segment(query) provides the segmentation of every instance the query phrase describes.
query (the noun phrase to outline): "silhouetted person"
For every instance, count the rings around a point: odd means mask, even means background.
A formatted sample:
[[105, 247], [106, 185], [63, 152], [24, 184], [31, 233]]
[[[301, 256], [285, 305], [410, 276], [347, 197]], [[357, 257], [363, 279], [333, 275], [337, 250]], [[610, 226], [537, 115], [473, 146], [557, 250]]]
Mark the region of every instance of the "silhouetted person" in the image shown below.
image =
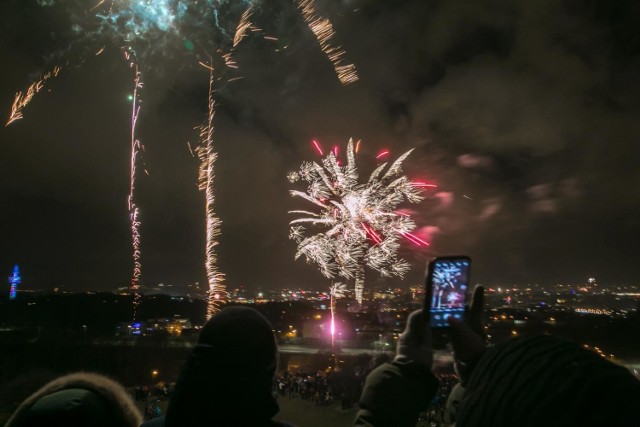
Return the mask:
[[34, 427], [51, 426], [80, 427], [138, 427], [142, 421], [142, 416], [136, 407], [134, 401], [120, 384], [104, 376], [90, 373], [75, 373], [58, 378], [48, 383], [24, 401], [18, 408], [7, 423], [5, 427]]
[[245, 426], [281, 426], [286, 425], [271, 419], [279, 410], [273, 391], [273, 382], [277, 359], [277, 348], [271, 325], [266, 318], [254, 309], [245, 307], [228, 307], [215, 314], [202, 329], [198, 341], [181, 372], [168, 406], [166, 416], [147, 422], [144, 426], [182, 427]]
[[422, 311], [418, 310], [410, 314], [407, 320], [406, 328], [399, 338], [396, 356], [393, 361], [381, 364], [367, 376], [359, 404], [360, 409], [354, 423], [358, 426], [391, 426], [396, 427], [415, 426], [420, 413], [426, 410], [437, 390], [438, 384], [437, 380], [431, 371], [433, 358], [433, 352], [431, 346], [431, 331], [428, 325], [428, 321]]
[[[640, 425], [640, 382], [625, 368], [612, 363], [574, 343], [546, 335], [514, 339], [494, 348], [487, 348], [483, 338], [481, 318], [483, 306], [483, 289], [477, 286], [464, 322], [449, 318], [454, 364], [461, 381], [452, 391], [447, 404], [451, 421], [455, 421], [456, 427], [557, 426], [606, 426], [627, 427]], [[360, 402], [360, 409], [354, 424], [361, 426], [415, 426], [419, 413], [424, 411], [436, 393], [437, 381], [430, 371], [432, 363], [431, 334], [425, 313], [417, 310], [409, 316], [406, 329], [400, 337], [395, 361], [377, 367], [367, 378]]]

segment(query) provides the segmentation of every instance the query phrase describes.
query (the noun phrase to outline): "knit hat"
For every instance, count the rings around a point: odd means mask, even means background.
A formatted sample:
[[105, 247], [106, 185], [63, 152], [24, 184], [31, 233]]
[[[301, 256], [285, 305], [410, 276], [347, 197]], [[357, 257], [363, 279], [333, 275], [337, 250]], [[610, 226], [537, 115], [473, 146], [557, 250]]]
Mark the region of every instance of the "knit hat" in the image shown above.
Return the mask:
[[267, 424], [279, 409], [272, 392], [273, 377], [276, 369], [277, 348], [271, 325], [266, 318], [254, 309], [245, 307], [228, 307], [215, 314], [207, 323], [202, 330], [197, 343], [182, 370], [168, 408], [165, 423], [166, 427], [179, 426], [196, 426], [256, 425]]
[[205, 325], [200, 334], [196, 351], [204, 351], [221, 362], [227, 363], [244, 370], [259, 370], [271, 367], [276, 362], [277, 348], [271, 324], [263, 315], [254, 309], [246, 307], [229, 307], [222, 310], [211, 318]]
[[625, 426], [638, 425], [638, 407], [640, 403], [640, 383], [624, 368], [608, 361], [576, 344], [552, 336], [543, 335], [515, 339], [486, 352], [478, 363], [468, 381], [465, 394], [457, 414], [457, 427], [474, 426], [573, 426]]

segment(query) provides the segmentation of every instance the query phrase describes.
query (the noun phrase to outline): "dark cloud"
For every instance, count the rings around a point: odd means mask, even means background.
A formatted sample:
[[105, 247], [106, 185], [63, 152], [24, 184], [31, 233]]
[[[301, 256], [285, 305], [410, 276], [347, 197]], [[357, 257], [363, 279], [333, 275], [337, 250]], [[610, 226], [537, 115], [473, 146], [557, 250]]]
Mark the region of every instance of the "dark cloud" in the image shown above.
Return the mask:
[[[314, 156], [308, 142], [315, 137], [326, 147], [345, 143], [351, 137], [362, 140], [362, 171], [371, 169], [376, 152], [389, 147], [394, 157], [412, 147], [418, 147], [405, 163], [409, 176], [437, 182], [440, 189], [419, 206], [409, 206], [419, 225], [418, 235], [433, 242], [427, 252], [404, 246], [400, 251], [415, 266], [406, 281], [392, 280], [392, 284], [419, 282], [425, 260], [434, 254], [468, 253], [475, 259], [474, 278], [486, 283], [580, 281], [593, 274], [604, 283], [637, 282], [633, 264], [627, 261], [638, 257], [640, 194], [640, 147], [637, 143], [640, 104], [639, 9], [635, 2], [577, 1], [410, 1], [354, 0], [319, 2], [332, 19], [340, 41], [359, 70], [361, 81], [344, 88], [294, 8], [287, 1], [264, 3], [254, 19], [279, 41], [249, 37], [237, 52], [238, 71], [222, 77], [243, 77], [228, 84], [224, 78], [216, 83], [218, 109], [215, 122], [217, 210], [224, 224], [219, 250], [220, 264], [230, 286], [266, 287], [327, 285], [314, 266], [293, 260], [295, 245], [287, 239], [288, 210], [301, 207], [287, 196], [286, 173]], [[41, 287], [64, 283], [79, 287], [113, 288], [128, 283], [130, 247], [126, 201], [128, 186], [128, 125], [132, 76], [116, 46], [108, 46], [103, 54], [72, 63], [26, 108], [25, 119], [0, 130], [0, 196], [2, 211], [0, 261], [8, 273], [13, 262], [21, 262], [28, 286]], [[168, 52], [145, 62], [145, 87], [139, 134], [146, 148], [144, 159], [150, 175], [141, 176], [138, 195], [142, 211], [143, 281], [181, 284], [204, 281], [204, 201], [196, 186], [197, 164], [187, 146], [198, 138], [193, 128], [205, 119], [207, 74], [189, 54]], [[49, 8], [14, 0], [3, 4], [0, 52], [7, 65], [0, 70], [0, 99], [8, 112], [13, 94], [50, 65], [74, 38], [64, 4], [56, 2]], [[386, 282], [370, 273], [371, 284]]]

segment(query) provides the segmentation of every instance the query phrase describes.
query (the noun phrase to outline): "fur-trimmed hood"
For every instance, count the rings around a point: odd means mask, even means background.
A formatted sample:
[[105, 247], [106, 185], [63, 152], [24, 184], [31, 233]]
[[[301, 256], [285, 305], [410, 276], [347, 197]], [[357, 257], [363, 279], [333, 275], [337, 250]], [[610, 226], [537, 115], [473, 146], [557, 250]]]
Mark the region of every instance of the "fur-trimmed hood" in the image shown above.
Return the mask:
[[60, 391], [72, 389], [80, 389], [92, 392], [104, 401], [108, 406], [115, 419], [120, 420], [118, 426], [129, 427], [138, 427], [142, 422], [143, 418], [132, 399], [121, 384], [100, 374], [81, 372], [60, 377], [48, 383], [33, 394], [22, 403], [7, 422], [6, 427], [20, 427], [25, 417], [36, 403], [44, 397]]

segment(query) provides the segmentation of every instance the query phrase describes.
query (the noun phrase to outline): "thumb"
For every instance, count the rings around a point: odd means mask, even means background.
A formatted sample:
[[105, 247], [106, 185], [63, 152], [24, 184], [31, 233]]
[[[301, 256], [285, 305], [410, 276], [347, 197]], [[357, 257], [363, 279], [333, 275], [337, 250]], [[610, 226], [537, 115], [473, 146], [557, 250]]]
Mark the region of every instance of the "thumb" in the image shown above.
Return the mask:
[[416, 310], [408, 316], [405, 329], [400, 336], [398, 340], [402, 343], [407, 344], [421, 345], [428, 337], [430, 330], [427, 324], [427, 319], [423, 310]]
[[411, 313], [408, 317], [405, 329], [399, 337], [396, 353], [399, 356], [422, 363], [430, 369], [431, 368], [433, 359], [431, 337], [431, 329], [428, 325], [427, 318], [423, 310], [418, 310]]

